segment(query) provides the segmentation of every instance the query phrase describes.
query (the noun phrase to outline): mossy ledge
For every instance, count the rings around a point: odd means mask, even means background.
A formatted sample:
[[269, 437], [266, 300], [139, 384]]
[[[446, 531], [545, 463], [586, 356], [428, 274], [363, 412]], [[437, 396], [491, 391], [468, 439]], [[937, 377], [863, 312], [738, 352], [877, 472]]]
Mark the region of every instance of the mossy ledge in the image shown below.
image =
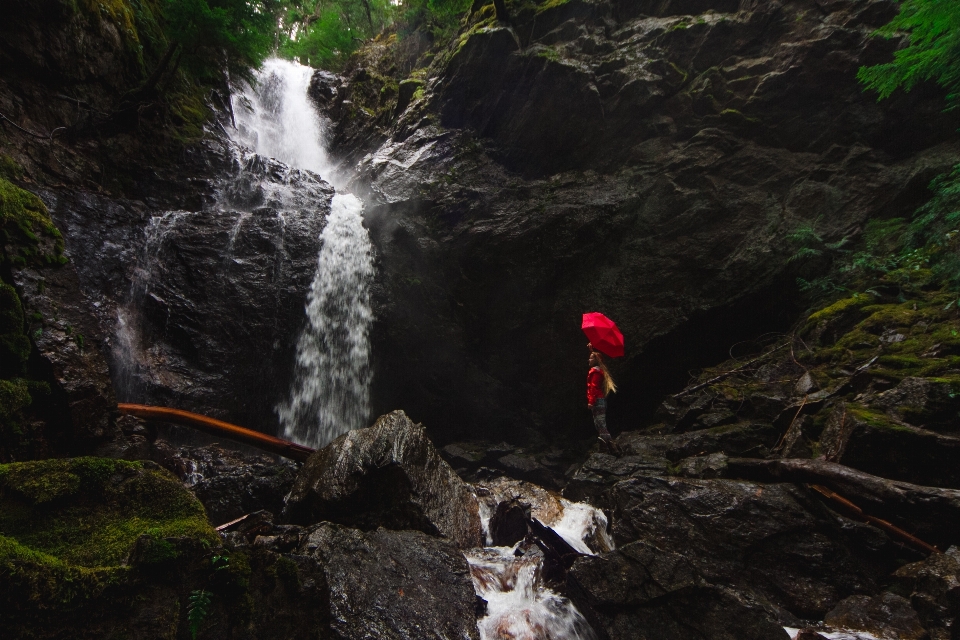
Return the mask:
[[[219, 542], [201, 504], [171, 474], [150, 464], [89, 457], [69, 459], [56, 459], [0, 465], [0, 600], [0, 622], [22, 610], [69, 609], [100, 596], [108, 587], [126, 584], [144, 564], [163, 564], [177, 559], [177, 546], [169, 540], [187, 538], [212, 546]], [[136, 564], [127, 560], [136, 543], [138, 551]]]

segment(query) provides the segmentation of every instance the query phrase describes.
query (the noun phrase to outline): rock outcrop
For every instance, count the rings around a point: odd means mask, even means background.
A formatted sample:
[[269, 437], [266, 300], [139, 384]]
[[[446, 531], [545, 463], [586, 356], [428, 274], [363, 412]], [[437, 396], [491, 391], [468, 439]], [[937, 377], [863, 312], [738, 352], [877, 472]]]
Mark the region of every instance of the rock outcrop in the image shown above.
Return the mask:
[[367, 533], [333, 524], [321, 524], [308, 532], [297, 553], [311, 557], [323, 568], [329, 592], [331, 637], [346, 640], [366, 637], [406, 639], [419, 638], [441, 640], [449, 638], [478, 639], [475, 596], [466, 559], [454, 544], [416, 531], [392, 531], [381, 529]]
[[305, 463], [286, 501], [284, 517], [293, 523], [304, 524], [326, 520], [364, 529], [386, 528], [416, 530], [450, 539], [462, 550], [482, 545], [478, 502], [470, 487], [462, 481], [440, 456], [430, 441], [423, 426], [412, 422], [401, 410], [380, 417], [372, 427], [348, 432], [317, 452]]
[[[420, 62], [424, 85], [399, 117], [369, 117], [385, 108], [372, 101], [393, 70], [405, 68], [382, 41], [356, 60], [326, 100], [335, 127], [334, 150], [361, 166], [356, 188], [368, 192], [367, 218], [380, 260], [374, 350], [376, 362], [375, 412], [400, 405], [429, 426], [440, 443], [486, 434], [493, 441], [536, 429], [551, 437], [590, 434], [579, 376], [586, 354], [578, 327], [580, 313], [599, 309], [615, 319], [627, 337], [627, 354], [614, 370], [622, 391], [611, 402], [608, 416], [614, 432], [636, 428], [638, 417], [655, 408], [663, 393], [683, 386], [688, 369], [722, 358], [728, 344], [792, 323], [798, 304], [786, 235], [807, 224], [829, 241], [854, 236], [866, 220], [914, 209], [932, 176], [951, 167], [959, 153], [953, 124], [943, 114], [939, 91], [927, 86], [879, 104], [855, 80], [858, 67], [888, 60], [898, 43], [870, 36], [898, 10], [895, 1], [779, 2], [569, 2], [529, 3], [512, 15], [510, 27], [496, 24], [489, 10], [476, 12], [450, 47]], [[390, 372], [413, 370], [419, 375], [399, 377]]]

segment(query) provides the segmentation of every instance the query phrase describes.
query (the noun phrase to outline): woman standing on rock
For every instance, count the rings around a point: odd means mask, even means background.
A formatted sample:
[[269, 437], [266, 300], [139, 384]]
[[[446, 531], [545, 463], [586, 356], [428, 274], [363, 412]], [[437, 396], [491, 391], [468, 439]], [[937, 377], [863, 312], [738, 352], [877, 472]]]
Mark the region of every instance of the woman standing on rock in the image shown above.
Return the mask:
[[616, 392], [616, 386], [599, 352], [593, 349], [592, 344], [587, 344], [590, 349], [589, 363], [590, 367], [587, 378], [587, 394], [588, 406], [591, 410], [601, 443], [601, 448], [615, 452], [611, 436], [606, 424], [606, 394]]

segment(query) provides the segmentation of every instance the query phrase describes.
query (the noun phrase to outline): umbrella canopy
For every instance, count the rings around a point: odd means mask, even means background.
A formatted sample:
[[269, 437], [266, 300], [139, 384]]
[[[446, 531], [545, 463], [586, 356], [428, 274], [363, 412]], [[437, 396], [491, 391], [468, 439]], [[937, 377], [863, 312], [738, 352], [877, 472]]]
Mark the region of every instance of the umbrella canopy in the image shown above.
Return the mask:
[[624, 355], [624, 337], [614, 322], [599, 312], [583, 313], [582, 329], [596, 350], [610, 357], [620, 357]]

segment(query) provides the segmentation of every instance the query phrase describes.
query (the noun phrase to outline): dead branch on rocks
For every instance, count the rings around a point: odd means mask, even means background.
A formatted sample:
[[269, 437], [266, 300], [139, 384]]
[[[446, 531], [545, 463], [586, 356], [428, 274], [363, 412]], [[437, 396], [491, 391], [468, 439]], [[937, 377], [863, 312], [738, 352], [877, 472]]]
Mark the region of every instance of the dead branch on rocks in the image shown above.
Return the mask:
[[729, 371], [720, 374], [704, 382], [685, 389], [671, 397], [675, 399], [694, 392], [711, 385], [760, 361], [766, 358], [777, 351], [787, 346], [787, 342]]
[[768, 482], [791, 482], [824, 486], [873, 513], [904, 523], [923, 523], [925, 528], [952, 542], [958, 536], [956, 523], [960, 522], [960, 490], [924, 486], [878, 477], [837, 463], [820, 460], [787, 458], [766, 460], [741, 458], [729, 458], [728, 463], [729, 477]]
[[812, 484], [808, 486], [839, 506], [855, 519], [868, 523], [919, 549], [929, 553], [942, 553], [938, 548], [927, 543], [886, 521], [866, 514], [853, 503], [827, 488], [820, 485]]

